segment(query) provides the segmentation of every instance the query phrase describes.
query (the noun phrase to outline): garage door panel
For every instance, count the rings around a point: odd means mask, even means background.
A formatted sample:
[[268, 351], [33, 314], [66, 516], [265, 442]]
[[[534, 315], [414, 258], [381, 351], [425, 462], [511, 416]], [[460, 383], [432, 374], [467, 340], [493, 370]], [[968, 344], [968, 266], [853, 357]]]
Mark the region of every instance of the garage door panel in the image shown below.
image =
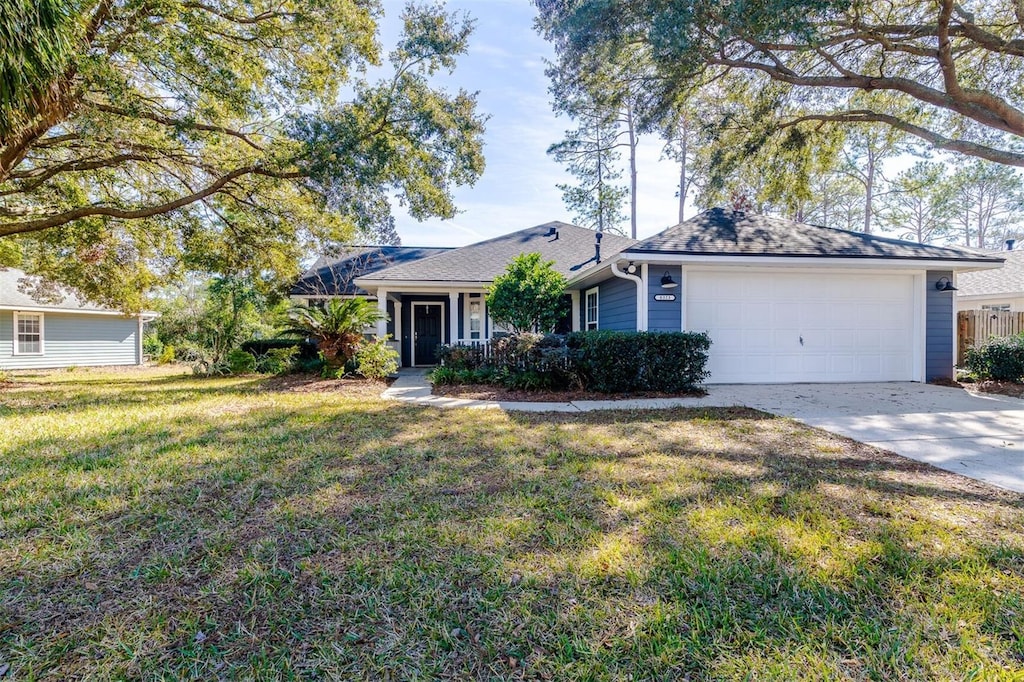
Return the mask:
[[914, 278], [910, 275], [757, 273], [724, 271], [690, 271], [685, 284], [687, 328], [708, 331], [712, 339], [708, 369], [713, 383], [828, 381], [872, 381], [913, 380]]

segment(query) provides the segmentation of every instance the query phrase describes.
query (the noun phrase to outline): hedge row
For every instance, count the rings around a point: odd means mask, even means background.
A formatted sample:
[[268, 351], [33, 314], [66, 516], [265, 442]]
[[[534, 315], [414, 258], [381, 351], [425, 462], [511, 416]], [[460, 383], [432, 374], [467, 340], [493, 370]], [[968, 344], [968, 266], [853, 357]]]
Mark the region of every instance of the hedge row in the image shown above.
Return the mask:
[[240, 349], [258, 358], [267, 354], [268, 350], [284, 349], [294, 347], [298, 348], [297, 359], [306, 361], [318, 359], [318, 348], [315, 342], [307, 339], [287, 338], [276, 338], [272, 339], [254, 339], [241, 343]]
[[442, 371], [436, 372], [436, 378], [449, 382], [483, 379], [510, 386], [577, 387], [607, 393], [620, 393], [650, 391], [675, 393], [695, 390], [709, 374], [705, 369], [711, 340], [704, 333], [587, 331], [561, 335], [523, 334], [496, 340], [490, 344], [474, 346], [443, 346], [440, 355]]

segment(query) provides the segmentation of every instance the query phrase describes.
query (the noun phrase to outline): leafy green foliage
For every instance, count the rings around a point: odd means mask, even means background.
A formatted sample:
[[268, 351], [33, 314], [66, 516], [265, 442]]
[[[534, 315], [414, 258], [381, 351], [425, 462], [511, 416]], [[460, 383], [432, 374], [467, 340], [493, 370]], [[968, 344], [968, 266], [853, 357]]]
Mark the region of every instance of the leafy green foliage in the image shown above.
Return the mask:
[[564, 277], [553, 268], [554, 261], [542, 261], [539, 252], [518, 255], [509, 265], [503, 274], [495, 278], [486, 295], [486, 304], [491, 316], [498, 324], [507, 326], [517, 332], [546, 332], [552, 330], [565, 313], [565, 302], [563, 297], [566, 281]]
[[387, 337], [363, 345], [357, 352], [355, 356], [356, 372], [369, 379], [382, 380], [398, 371], [400, 354], [387, 343]]
[[163, 353], [164, 345], [160, 339], [159, 335], [155, 333], [149, 333], [144, 336], [143, 341], [143, 352], [146, 357], [152, 359], [159, 357]]
[[705, 368], [711, 342], [706, 333], [684, 332], [622, 332], [597, 330], [571, 333], [567, 338], [567, 345], [578, 353], [578, 363], [584, 385], [593, 390], [610, 393], [641, 391], [683, 392], [695, 390], [709, 374]]
[[243, 350], [237, 348], [232, 350], [227, 354], [226, 363], [231, 374], [250, 374], [256, 372], [256, 358], [251, 354]]
[[[579, 76], [597, 71], [608, 61], [623, 65], [615, 82], [623, 95], [642, 82], [644, 95], [635, 99], [639, 116], [648, 125], [661, 119], [696, 92], [712, 93], [722, 100], [747, 109], [736, 118], [738, 144], [719, 148], [726, 157], [733, 152], [749, 157], [769, 145], [769, 139], [782, 135], [781, 149], [798, 144], [812, 153], [814, 148], [799, 141], [829, 128], [865, 124], [915, 137], [937, 149], [969, 155], [1002, 164], [1023, 166], [1024, 115], [1017, 85], [1024, 74], [1024, 49], [1016, 41], [1024, 21], [1022, 6], [1009, 0], [970, 4], [898, 0], [881, 7], [871, 0], [693, 0], [686, 2], [659, 2], [648, 0], [537, 0], [537, 29], [555, 46], [557, 70]], [[768, 100], [775, 102], [763, 117], [754, 114]]]
[[991, 340], [979, 347], [972, 347], [967, 349], [965, 363], [967, 370], [979, 378], [1001, 381], [1024, 381], [1024, 334], [1019, 334], [1015, 336]]
[[327, 366], [324, 370], [336, 373], [343, 370], [346, 364], [353, 359], [364, 342], [364, 333], [366, 329], [374, 326], [380, 320], [387, 319], [387, 315], [378, 310], [376, 303], [361, 298], [330, 299], [321, 307], [296, 306], [290, 310], [289, 314], [293, 327], [287, 331], [296, 334], [304, 335], [317, 341], [319, 349]]
[[[92, 299], [137, 311], [144, 304], [137, 292], [187, 271], [234, 276], [245, 272], [281, 282], [297, 274], [299, 255], [343, 242], [396, 240], [388, 196], [397, 196], [417, 218], [454, 215], [452, 188], [474, 182], [483, 169], [481, 117], [473, 93], [445, 91], [440, 82], [467, 48], [472, 22], [435, 6], [409, 6], [404, 13], [404, 30], [376, 82], [365, 75], [385, 59], [376, 34], [382, 6], [359, 0], [241, 0], [129, 2], [45, 0], [40, 3], [15, 0], [0, 13], [0, 36], [26, 35], [2, 46], [0, 69], [32, 59], [33, 49], [54, 63], [26, 76], [44, 96], [21, 120], [0, 116], [13, 129], [0, 136], [0, 258], [17, 258], [21, 267], [77, 288]], [[74, 30], [73, 54], [65, 60], [45, 36], [64, 36], [62, 10]]]
[[429, 375], [431, 381], [438, 384], [492, 383], [510, 388], [528, 390], [582, 388], [604, 393], [662, 392], [679, 393], [695, 391], [709, 374], [705, 369], [711, 340], [706, 334], [685, 332], [633, 332], [585, 331], [562, 336], [525, 333], [496, 340], [489, 347], [442, 346], [440, 358], [442, 364]]
[[157, 359], [158, 364], [163, 365], [169, 364], [175, 361], [177, 351], [176, 346], [169, 344], [163, 346], [162, 350]]

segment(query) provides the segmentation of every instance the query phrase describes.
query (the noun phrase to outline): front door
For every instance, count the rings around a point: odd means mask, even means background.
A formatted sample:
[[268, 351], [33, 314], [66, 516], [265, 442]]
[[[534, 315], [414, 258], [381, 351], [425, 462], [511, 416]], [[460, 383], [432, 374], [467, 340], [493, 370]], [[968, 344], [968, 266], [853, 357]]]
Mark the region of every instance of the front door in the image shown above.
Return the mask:
[[414, 308], [414, 365], [433, 365], [437, 363], [437, 349], [442, 342], [443, 306], [439, 304], [416, 304]]

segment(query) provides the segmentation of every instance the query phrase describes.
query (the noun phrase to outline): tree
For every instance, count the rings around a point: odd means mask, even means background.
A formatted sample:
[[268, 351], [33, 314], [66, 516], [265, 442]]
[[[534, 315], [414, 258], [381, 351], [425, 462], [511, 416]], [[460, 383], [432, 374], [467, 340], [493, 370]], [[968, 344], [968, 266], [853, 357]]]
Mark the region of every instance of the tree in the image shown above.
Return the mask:
[[1007, 236], [1016, 236], [1020, 230], [1020, 222], [1024, 217], [1024, 192], [1021, 187], [1021, 176], [1015, 169], [983, 161], [976, 161], [970, 164], [959, 166], [950, 179], [951, 210], [960, 229], [966, 246], [981, 248], [999, 248]]
[[316, 340], [330, 374], [335, 374], [354, 358], [364, 341], [364, 330], [388, 317], [377, 308], [375, 303], [362, 298], [340, 299], [335, 298], [328, 300], [322, 308], [318, 307], [295, 306], [289, 313], [293, 326], [288, 332], [303, 335]]
[[669, 114], [658, 124], [658, 130], [663, 140], [662, 158], [669, 158], [679, 165], [679, 183], [677, 192], [678, 206], [677, 220], [681, 223], [685, 220], [685, 209], [687, 200], [694, 189], [700, 189], [696, 172], [698, 143], [699, 143], [697, 114], [690, 107], [683, 105]]
[[[0, 139], [0, 238], [19, 235], [15, 256], [24, 266], [67, 282], [94, 298], [133, 307], [139, 302], [118, 298], [184, 266], [193, 244], [232, 244], [235, 252], [277, 253], [270, 261], [283, 265], [296, 252], [354, 239], [356, 231], [393, 233], [390, 197], [402, 202], [414, 217], [454, 216], [453, 186], [473, 183], [482, 170], [483, 117], [476, 113], [476, 95], [461, 91], [450, 93], [435, 84], [466, 50], [472, 22], [434, 7], [408, 7], [403, 14], [404, 29], [379, 82], [365, 78], [366, 69], [383, 62], [375, 31], [381, 11], [376, 3], [356, 0], [166, 0], [159, 2], [87, 0], [73, 4], [73, 56], [45, 85], [46, 96]], [[75, 268], [73, 261], [88, 263], [87, 274]]]
[[694, 0], [690, 2], [653, 2], [649, 0], [538, 0], [537, 29], [554, 43], [560, 69], [580, 73], [619, 53], [645, 56], [633, 69], [634, 79], [643, 82], [648, 96], [641, 117], [654, 117], [703, 83], [715, 82], [749, 97], [770, 86], [779, 86], [787, 95], [770, 125], [775, 131], [850, 123], [876, 123], [915, 137], [937, 149], [966, 154], [1002, 164], [1024, 167], [1024, 153], [1020, 144], [1024, 131], [1024, 112], [1018, 84], [1024, 75], [1024, 42], [1018, 36], [1024, 25], [1024, 7], [1016, 0], [975, 3], [969, 9], [954, 0], [896, 0], [882, 4], [869, 0]]
[[913, 240], [919, 243], [930, 243], [950, 237], [952, 214], [951, 194], [944, 164], [920, 161], [894, 179], [884, 201], [882, 212], [883, 219], [890, 228], [900, 232], [900, 238]]
[[496, 278], [486, 294], [486, 303], [490, 315], [496, 323], [508, 327], [517, 333], [528, 332], [550, 332], [564, 315], [565, 309], [563, 296], [566, 284], [565, 278], [553, 268], [554, 261], [543, 262], [538, 252], [518, 255], [508, 266], [505, 273]]
[[873, 220], [875, 216], [875, 199], [885, 182], [882, 172], [882, 164], [888, 158], [908, 150], [901, 142], [903, 136], [896, 131], [880, 126], [853, 125], [847, 130], [846, 141], [843, 150], [845, 162], [841, 167], [842, 171], [861, 185], [864, 203], [862, 231], [867, 234], [871, 234]]

